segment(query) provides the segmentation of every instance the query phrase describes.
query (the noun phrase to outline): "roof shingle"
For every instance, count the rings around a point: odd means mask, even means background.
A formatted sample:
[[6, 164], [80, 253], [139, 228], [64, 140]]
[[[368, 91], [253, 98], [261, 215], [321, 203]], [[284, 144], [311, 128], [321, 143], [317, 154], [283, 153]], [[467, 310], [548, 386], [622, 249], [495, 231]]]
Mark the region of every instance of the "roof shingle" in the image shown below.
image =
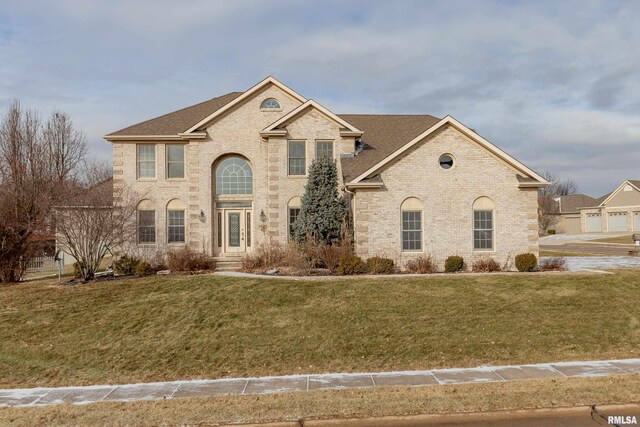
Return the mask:
[[107, 135], [107, 137], [128, 135], [135, 136], [149, 135], [168, 136], [174, 136], [187, 130], [192, 126], [235, 99], [240, 96], [243, 92], [232, 92], [167, 114], [159, 116], [125, 128]]

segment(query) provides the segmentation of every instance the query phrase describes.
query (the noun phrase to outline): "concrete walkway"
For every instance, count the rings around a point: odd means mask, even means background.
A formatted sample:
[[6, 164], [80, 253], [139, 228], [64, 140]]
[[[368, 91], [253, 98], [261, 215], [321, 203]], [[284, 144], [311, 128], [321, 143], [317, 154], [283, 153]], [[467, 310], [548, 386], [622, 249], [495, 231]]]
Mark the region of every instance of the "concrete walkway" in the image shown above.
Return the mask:
[[579, 362], [563, 362], [544, 364], [479, 367], [463, 369], [442, 369], [422, 371], [407, 371], [372, 373], [302, 375], [250, 378], [235, 378], [212, 380], [199, 380], [136, 384], [49, 388], [11, 389], [0, 389], [0, 406], [40, 406], [65, 403], [84, 404], [106, 401], [127, 401], [169, 399], [183, 397], [260, 394], [331, 389], [341, 389], [407, 385], [414, 386], [467, 383], [500, 382], [515, 380], [557, 377], [588, 377], [640, 373], [640, 359], [624, 359], [618, 360]]

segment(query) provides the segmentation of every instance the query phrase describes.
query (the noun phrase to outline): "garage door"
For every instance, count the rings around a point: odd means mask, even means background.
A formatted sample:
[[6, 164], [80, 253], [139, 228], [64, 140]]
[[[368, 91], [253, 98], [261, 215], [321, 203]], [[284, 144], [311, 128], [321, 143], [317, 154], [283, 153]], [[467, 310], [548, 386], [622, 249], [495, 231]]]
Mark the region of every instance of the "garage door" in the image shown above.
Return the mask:
[[564, 220], [564, 228], [563, 232], [569, 234], [579, 234], [581, 231], [581, 220], [580, 216], [575, 216], [577, 217], [566, 217]]
[[627, 212], [618, 212], [614, 213], [608, 213], [608, 232], [625, 232], [628, 230], [627, 225]]
[[640, 231], [640, 212], [635, 212], [634, 215], [634, 231]]
[[601, 214], [587, 214], [586, 223], [586, 231], [589, 232], [601, 232], [602, 230]]

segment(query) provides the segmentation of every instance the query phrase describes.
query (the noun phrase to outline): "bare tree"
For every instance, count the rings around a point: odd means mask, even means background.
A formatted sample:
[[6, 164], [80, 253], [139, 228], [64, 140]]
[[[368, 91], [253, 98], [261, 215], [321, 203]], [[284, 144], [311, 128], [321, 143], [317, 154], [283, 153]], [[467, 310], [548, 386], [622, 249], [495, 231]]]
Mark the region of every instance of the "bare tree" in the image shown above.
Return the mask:
[[552, 195], [548, 195], [538, 196], [538, 217], [539, 229], [545, 233], [553, 226], [558, 223], [560, 219], [559, 214], [559, 204]]
[[135, 237], [136, 229], [136, 197], [124, 188], [114, 188], [108, 165], [91, 163], [85, 168], [84, 179], [85, 185], [72, 196], [68, 205], [56, 207], [56, 234], [59, 247], [77, 260], [78, 268], [84, 282], [93, 279], [100, 266], [101, 262], [108, 254], [112, 254]]
[[569, 179], [563, 180], [562, 181], [558, 179], [557, 175], [548, 171], [546, 171], [541, 175], [548, 181], [552, 183], [549, 186], [540, 188], [539, 193], [542, 196], [550, 195], [553, 196], [564, 196], [569, 195], [576, 194], [578, 190], [577, 184], [573, 181]]
[[[76, 170], [78, 157], [84, 156], [86, 149], [84, 137], [76, 131], [67, 116], [60, 112], [43, 126], [36, 111], [28, 109], [22, 109], [18, 101], [14, 100], [0, 121], [0, 279], [5, 283], [19, 280], [23, 274], [25, 265], [34, 253], [34, 243], [51, 233], [51, 208], [66, 196], [66, 187], [73, 184], [71, 174]], [[63, 124], [59, 125], [60, 117], [64, 117]]]

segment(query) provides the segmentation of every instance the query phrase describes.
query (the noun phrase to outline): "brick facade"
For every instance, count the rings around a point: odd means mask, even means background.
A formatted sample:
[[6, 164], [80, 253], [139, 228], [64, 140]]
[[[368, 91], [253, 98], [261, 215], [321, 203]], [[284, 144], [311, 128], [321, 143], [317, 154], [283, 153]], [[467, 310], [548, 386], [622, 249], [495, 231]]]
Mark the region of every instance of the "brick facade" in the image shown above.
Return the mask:
[[[316, 140], [332, 140], [339, 171], [340, 188], [343, 192], [340, 154], [354, 154], [357, 136], [341, 136], [342, 126], [315, 108], [309, 108], [286, 124], [286, 136], [261, 137], [259, 132], [303, 103], [274, 84], [266, 86], [216, 119], [206, 127], [206, 138], [177, 141], [152, 140], [142, 141], [113, 140], [114, 189], [131, 189], [141, 200], [151, 200], [156, 212], [156, 244], [137, 246], [142, 251], [163, 251], [182, 244], [167, 244], [167, 205], [176, 198], [186, 206], [186, 244], [197, 250], [219, 256], [226, 255], [225, 245], [218, 241], [218, 215], [217, 202], [245, 201], [244, 214], [249, 213], [252, 220], [243, 237], [252, 241], [246, 252], [269, 240], [286, 242], [288, 238], [288, 203], [303, 194], [307, 176], [288, 176], [288, 140], [306, 140], [306, 172], [315, 156]], [[538, 252], [537, 215], [537, 193], [535, 188], [519, 188], [516, 170], [455, 129], [449, 126], [431, 135], [383, 169], [381, 175], [383, 186], [377, 189], [355, 189], [349, 194], [353, 211], [356, 249], [361, 256], [383, 255], [394, 258], [400, 265], [419, 252], [402, 252], [400, 204], [407, 198], [416, 197], [423, 203], [422, 250], [418, 253], [431, 254], [441, 265], [448, 255], [462, 255], [468, 262], [483, 256], [491, 256], [502, 264], [509, 263], [520, 252]], [[253, 174], [253, 194], [244, 196], [215, 196], [215, 168], [219, 161], [230, 155], [242, 156], [250, 163]], [[482, 196], [489, 197], [495, 204], [494, 251], [473, 251], [473, 201]], [[185, 178], [166, 179], [166, 144], [180, 143], [185, 145]], [[137, 147], [141, 144], [154, 144], [156, 156], [156, 178], [137, 179]], [[454, 167], [444, 171], [437, 162], [442, 153], [451, 153], [454, 158]], [[267, 98], [276, 98], [282, 108], [269, 111], [260, 110], [260, 103]]]

